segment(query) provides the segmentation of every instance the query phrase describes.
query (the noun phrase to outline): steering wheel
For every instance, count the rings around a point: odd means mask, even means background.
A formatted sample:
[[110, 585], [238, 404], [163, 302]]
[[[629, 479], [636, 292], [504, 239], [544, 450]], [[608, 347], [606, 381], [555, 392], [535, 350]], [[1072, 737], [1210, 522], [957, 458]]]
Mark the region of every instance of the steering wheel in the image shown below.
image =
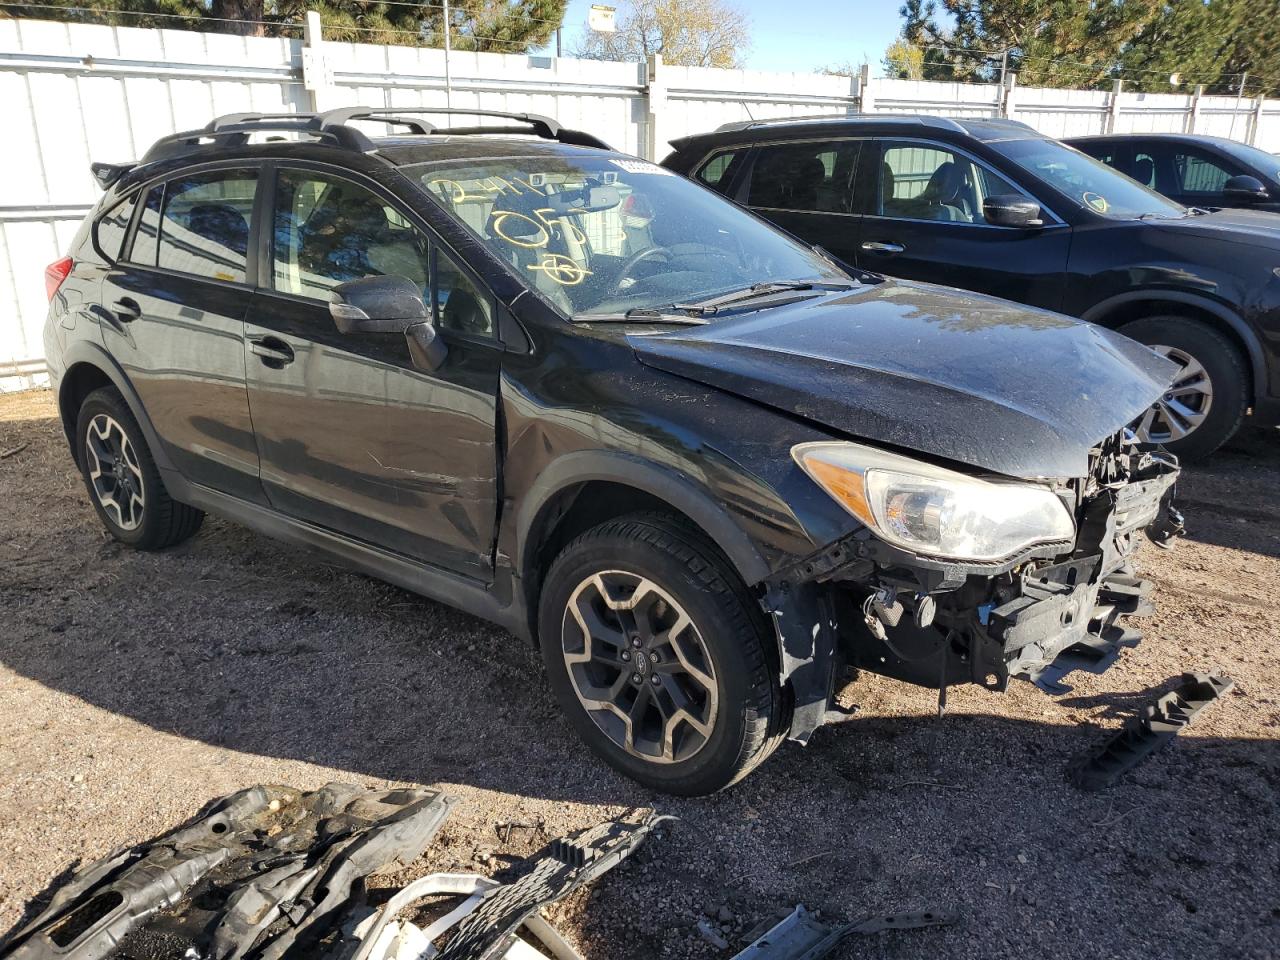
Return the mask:
[[631, 255], [620, 268], [616, 280], [609, 290], [608, 296], [615, 296], [621, 294], [623, 290], [622, 283], [629, 278], [632, 270], [643, 261], [652, 257], [660, 255], [667, 263], [671, 263], [674, 259], [672, 251], [668, 247], [662, 246], [651, 246]]

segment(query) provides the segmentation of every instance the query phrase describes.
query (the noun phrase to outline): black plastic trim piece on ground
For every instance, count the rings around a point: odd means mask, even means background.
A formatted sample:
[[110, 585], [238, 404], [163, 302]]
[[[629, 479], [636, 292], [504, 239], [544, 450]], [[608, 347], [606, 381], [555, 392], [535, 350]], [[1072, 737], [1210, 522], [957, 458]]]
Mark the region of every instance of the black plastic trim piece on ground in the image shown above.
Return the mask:
[[1066, 772], [1068, 781], [1082, 790], [1093, 792], [1108, 787], [1175, 736], [1207, 706], [1234, 688], [1234, 680], [1209, 674], [1183, 674], [1181, 684], [1174, 690], [1161, 696], [1153, 703], [1143, 707], [1138, 715], [1126, 721], [1125, 726], [1099, 750], [1071, 763]]

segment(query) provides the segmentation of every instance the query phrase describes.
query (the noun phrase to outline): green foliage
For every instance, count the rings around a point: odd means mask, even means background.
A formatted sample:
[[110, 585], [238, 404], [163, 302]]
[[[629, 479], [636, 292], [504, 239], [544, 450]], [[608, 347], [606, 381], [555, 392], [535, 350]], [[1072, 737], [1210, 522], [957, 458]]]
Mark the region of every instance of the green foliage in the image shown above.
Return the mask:
[[988, 82], [997, 79], [1007, 51], [1007, 66], [1024, 85], [1055, 87], [1104, 87], [1120, 76], [1129, 89], [1169, 92], [1171, 74], [1180, 74], [1184, 85], [1204, 84], [1211, 93], [1236, 93], [1241, 72], [1250, 73], [1247, 95], [1276, 92], [1280, 78], [1280, 0], [983, 0], [906, 0], [901, 8], [904, 40], [925, 50], [922, 71], [925, 79]]
[[[43, 5], [5, 9], [4, 15], [79, 22], [107, 23], [128, 26], [202, 30], [261, 36], [298, 36], [307, 9], [320, 12], [325, 38], [355, 42], [443, 47], [443, 12], [441, 0], [381, 2], [369, 0], [145, 0], [92, 0], [92, 6], [78, 6], [74, 0], [42, 0]], [[563, 19], [568, 0], [451, 0], [451, 39], [454, 49], [506, 53], [524, 53], [548, 43]]]

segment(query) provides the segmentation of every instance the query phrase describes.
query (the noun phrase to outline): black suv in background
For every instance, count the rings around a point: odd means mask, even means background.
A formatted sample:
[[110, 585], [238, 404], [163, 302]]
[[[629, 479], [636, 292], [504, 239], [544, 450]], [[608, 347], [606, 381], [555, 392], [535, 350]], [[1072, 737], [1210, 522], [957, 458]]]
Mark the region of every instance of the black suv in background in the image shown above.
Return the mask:
[[1208, 212], [1182, 207], [1079, 152], [1014, 121], [870, 115], [857, 117], [739, 123], [677, 141], [663, 165], [689, 176], [858, 268], [972, 290], [1068, 314], [1120, 331], [1176, 361], [1183, 368], [1173, 385], [1136, 425], [1139, 436], [1192, 458], [1209, 454], [1234, 433], [1248, 410], [1271, 423], [1280, 415], [1280, 217], [1249, 211]]
[[[466, 112], [355, 109], [292, 117], [232, 116], [158, 142], [139, 163], [96, 167], [107, 193], [76, 235], [69, 256], [49, 267], [46, 351], [69, 444], [101, 521], [119, 541], [154, 550], [191, 537], [209, 510], [500, 624], [541, 646], [550, 682], [574, 727], [614, 767], [658, 789], [686, 794], [715, 790], [746, 774], [787, 737], [803, 741], [826, 719], [834, 681], [845, 663], [936, 688], [970, 681], [998, 691], [1020, 676], [1052, 689], [1082, 658], [1098, 668], [1135, 640], [1117, 621], [1148, 607], [1129, 558], [1144, 528], [1163, 538], [1178, 525], [1166, 507], [1178, 470], [1171, 455], [1135, 444], [1122, 428], [1165, 390], [1176, 367], [1128, 338], [1060, 316], [987, 298], [851, 272], [694, 183], [539, 117], [502, 114], [503, 126], [438, 129], [416, 114]], [[409, 132], [372, 138], [360, 128], [375, 121]], [[301, 140], [253, 143], [249, 137], [278, 132]]]
[[1203, 135], [1146, 133], [1092, 136], [1068, 139], [1064, 142], [1124, 173], [1133, 179], [1185, 206], [1211, 208], [1246, 208], [1280, 213], [1280, 157], [1257, 148], [1228, 139]]

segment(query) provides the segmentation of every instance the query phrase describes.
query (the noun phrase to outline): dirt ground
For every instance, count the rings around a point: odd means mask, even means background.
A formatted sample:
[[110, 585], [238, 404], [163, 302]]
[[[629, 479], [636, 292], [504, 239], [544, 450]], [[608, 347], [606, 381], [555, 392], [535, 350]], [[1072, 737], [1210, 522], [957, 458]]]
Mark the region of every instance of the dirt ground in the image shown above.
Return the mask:
[[[650, 794], [594, 761], [558, 714], [535, 656], [507, 634], [476, 620], [212, 518], [190, 543], [161, 554], [132, 553], [104, 535], [74, 471], [47, 392], [0, 396], [0, 931], [10, 930], [51, 883], [79, 863], [166, 830], [212, 797], [263, 781], [312, 788], [334, 779], [366, 785], [441, 784], [463, 800], [435, 845], [408, 873], [451, 868], [495, 870], [545, 844], [545, 837], [500, 839], [495, 822], [541, 820], [552, 836], [649, 804], [682, 820], [635, 859], [555, 910], [554, 917], [591, 958], [712, 957], [735, 953], [741, 931], [796, 902], [841, 919], [904, 909], [954, 908], [960, 920], [950, 928], [885, 934], [846, 943], [839, 957], [1276, 958], [1280, 953], [1280, 438], [1275, 431], [1247, 430], [1207, 466], [1189, 469], [1179, 492], [1191, 533], [1172, 553], [1146, 546], [1141, 559], [1159, 586], [1145, 641], [1103, 676], [1074, 675], [1076, 690], [1057, 701], [1022, 683], [1004, 696], [953, 688], [946, 719], [935, 719], [935, 694], [865, 675], [842, 693], [861, 709], [852, 721], [819, 732], [806, 749], [789, 744], [742, 785], [709, 799], [677, 800]], [[1224, 671], [1238, 687], [1170, 745], [1109, 791], [1086, 795], [1065, 784], [1062, 770], [1072, 757], [1103, 741], [1130, 712], [1190, 671]], [[732, 950], [716, 951], [695, 926], [707, 914], [726, 926]]]

